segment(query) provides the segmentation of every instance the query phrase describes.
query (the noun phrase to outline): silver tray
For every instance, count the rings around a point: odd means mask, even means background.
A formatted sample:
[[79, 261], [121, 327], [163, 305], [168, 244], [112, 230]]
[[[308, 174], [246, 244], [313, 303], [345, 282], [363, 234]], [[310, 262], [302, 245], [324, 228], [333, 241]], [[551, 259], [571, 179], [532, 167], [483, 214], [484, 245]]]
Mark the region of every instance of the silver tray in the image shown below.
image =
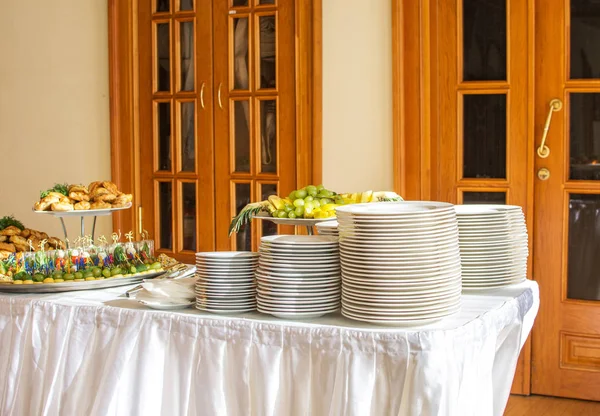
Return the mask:
[[276, 218], [265, 212], [262, 212], [253, 216], [253, 218], [270, 221], [276, 224], [283, 225], [304, 226], [311, 227], [319, 223], [327, 221], [337, 220], [336, 216], [327, 218], [313, 219], [308, 219], [302, 218], [298, 219], [282, 218]]
[[102, 289], [129, 285], [139, 283], [145, 280], [157, 277], [167, 273], [163, 270], [158, 272], [142, 274], [136, 276], [117, 278], [113, 278], [90, 281], [66, 283], [68, 282], [58, 283], [34, 284], [30, 285], [6, 283], [0, 284], [0, 292], [21, 293], [54, 293], [74, 291]]
[[111, 214], [116, 211], [125, 210], [131, 208], [132, 204], [131, 202], [125, 206], [117, 208], [86, 210], [60, 211], [39, 211], [33, 210], [33, 212], [37, 214], [41, 214], [50, 215], [56, 217], [76, 217], [99, 216], [107, 216]]

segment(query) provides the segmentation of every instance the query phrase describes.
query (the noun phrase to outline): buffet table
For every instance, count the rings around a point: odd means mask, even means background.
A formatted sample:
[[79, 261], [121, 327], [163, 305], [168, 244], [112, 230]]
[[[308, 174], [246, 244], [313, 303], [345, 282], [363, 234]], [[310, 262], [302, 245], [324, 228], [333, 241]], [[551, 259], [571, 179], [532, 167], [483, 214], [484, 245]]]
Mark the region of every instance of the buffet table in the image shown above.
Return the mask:
[[151, 310], [130, 299], [119, 297], [128, 287], [73, 293], [38, 295], [0, 295], [0, 414], [7, 415], [264, 415], [501, 415], [507, 402], [519, 353], [530, 331], [539, 306], [539, 291], [536, 282], [529, 281], [512, 287], [462, 295], [462, 312], [436, 323], [417, 328], [391, 328], [354, 322], [338, 315], [331, 315], [309, 321], [285, 321], [256, 313], [233, 316], [216, 316], [189, 309], [178, 312], [164, 312]]

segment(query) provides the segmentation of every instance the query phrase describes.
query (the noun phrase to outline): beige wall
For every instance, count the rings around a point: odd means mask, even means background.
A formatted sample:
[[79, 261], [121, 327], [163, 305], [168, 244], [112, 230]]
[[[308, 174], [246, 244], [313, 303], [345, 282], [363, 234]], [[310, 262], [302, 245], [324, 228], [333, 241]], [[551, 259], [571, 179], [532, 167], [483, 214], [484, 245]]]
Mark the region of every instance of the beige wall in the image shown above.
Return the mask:
[[374, 190], [393, 190], [392, 143], [391, 2], [387, 0], [323, 0], [323, 181], [326, 186], [339, 192]]
[[[62, 237], [59, 220], [31, 213], [31, 208], [41, 190], [50, 187], [56, 182], [86, 183], [103, 178], [110, 178], [110, 156], [108, 75], [107, 2], [103, 0], [74, 1], [70, 0], [23, 0], [3, 2], [0, 18], [0, 139], [2, 179], [0, 183], [0, 215], [13, 214], [28, 226]], [[111, 220], [104, 216], [98, 223], [100, 233], [111, 233]], [[79, 233], [79, 220], [68, 219], [69, 233], [74, 236]]]

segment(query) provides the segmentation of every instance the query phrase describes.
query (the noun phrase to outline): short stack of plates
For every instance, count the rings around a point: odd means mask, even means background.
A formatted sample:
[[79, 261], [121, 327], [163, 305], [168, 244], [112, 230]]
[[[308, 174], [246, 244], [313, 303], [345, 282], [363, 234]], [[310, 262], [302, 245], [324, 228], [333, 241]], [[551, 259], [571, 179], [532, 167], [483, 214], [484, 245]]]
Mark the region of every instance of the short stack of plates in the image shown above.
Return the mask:
[[327, 236], [338, 237], [338, 222], [336, 221], [326, 221], [328, 222], [324, 222], [316, 224], [316, 227], [319, 235], [323, 236]]
[[258, 253], [246, 252], [205, 252], [196, 254], [196, 272], [197, 280], [195, 289], [196, 295], [196, 309], [216, 313], [235, 313], [248, 312], [256, 310], [256, 285], [254, 275], [258, 265]]
[[528, 238], [524, 215], [521, 208], [517, 206], [497, 205], [481, 205], [459, 205], [455, 206], [459, 227], [459, 242], [460, 246], [463, 278], [463, 288], [471, 290], [495, 288], [519, 283], [525, 280], [527, 274]]
[[460, 311], [461, 301], [461, 272], [457, 222], [453, 205], [447, 203], [406, 201], [397, 203], [392, 202], [349, 205], [337, 208], [340, 252], [342, 271], [342, 314], [348, 318], [378, 324], [400, 326], [420, 325], [436, 321]]
[[280, 235], [261, 237], [259, 269], [255, 272], [258, 285], [257, 293], [258, 311], [281, 318], [302, 319], [315, 318], [340, 309], [341, 284], [338, 241], [336, 237]]

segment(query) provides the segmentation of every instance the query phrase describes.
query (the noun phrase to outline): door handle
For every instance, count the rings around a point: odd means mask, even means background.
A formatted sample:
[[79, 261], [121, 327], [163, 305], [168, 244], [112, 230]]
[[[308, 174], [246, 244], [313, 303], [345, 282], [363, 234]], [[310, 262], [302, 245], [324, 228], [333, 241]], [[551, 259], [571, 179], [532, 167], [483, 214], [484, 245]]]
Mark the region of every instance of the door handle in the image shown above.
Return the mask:
[[553, 113], [561, 110], [563, 104], [561, 100], [557, 98], [551, 100], [549, 105], [550, 107], [547, 118], [545, 123], [543, 132], [542, 136], [542, 140], [537, 150], [537, 153], [540, 158], [547, 158], [550, 153], [550, 148], [546, 145], [546, 141], [552, 118]]
[[222, 100], [221, 95], [222, 82], [220, 82], [218, 88], [218, 103], [221, 110], [223, 110]]
[[201, 108], [204, 109], [205, 109], [204, 96], [205, 82], [202, 82], [202, 84], [200, 92], [200, 98]]

